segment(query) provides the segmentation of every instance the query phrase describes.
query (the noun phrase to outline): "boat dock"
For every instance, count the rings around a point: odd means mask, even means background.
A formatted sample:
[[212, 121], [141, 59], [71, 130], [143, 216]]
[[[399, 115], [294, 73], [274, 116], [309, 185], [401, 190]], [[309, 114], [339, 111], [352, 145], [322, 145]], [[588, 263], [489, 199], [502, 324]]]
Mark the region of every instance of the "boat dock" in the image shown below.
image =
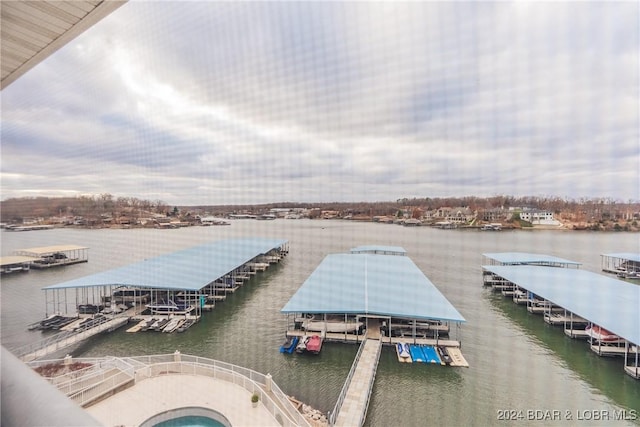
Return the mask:
[[88, 262], [88, 247], [73, 245], [53, 245], [55, 246], [40, 247], [21, 249], [14, 251], [15, 255], [31, 257], [35, 260], [30, 264], [31, 268], [42, 269]]
[[31, 269], [43, 269], [88, 262], [88, 247], [73, 245], [56, 245], [54, 246], [40, 247], [24, 249], [20, 249], [13, 252], [11, 256], [5, 256], [0, 259], [0, 272], [3, 274], [24, 271], [28, 271]]
[[27, 256], [12, 255], [14, 256], [6, 256], [0, 258], [0, 273], [5, 274], [20, 272], [26, 272], [30, 270], [31, 264], [39, 258]]
[[549, 313], [549, 312], [544, 313], [543, 318], [546, 323], [553, 325], [565, 325], [569, 324], [574, 325], [584, 325], [588, 324], [588, 321], [578, 316], [574, 316], [573, 314], [565, 315], [562, 309], [562, 313], [554, 312]]
[[13, 231], [15, 232], [24, 231], [49, 230], [54, 229], [54, 225], [21, 225], [23, 226], [15, 225], [11, 225], [3, 228], [8, 231]]
[[[225, 295], [216, 294], [218, 285], [239, 287], [252, 276], [251, 271], [264, 271], [272, 264], [279, 262], [288, 252], [288, 241], [278, 239], [243, 238], [217, 241], [172, 253], [44, 288], [46, 309], [45, 320], [31, 325], [29, 329], [61, 329], [61, 332], [45, 340], [14, 351], [25, 360], [33, 360], [72, 345], [101, 332], [114, 330], [132, 320], [138, 322], [127, 330], [133, 332], [143, 331], [182, 332], [199, 321], [203, 311], [214, 309], [216, 301], [225, 300]], [[78, 257], [67, 251], [80, 251], [88, 248], [57, 246], [27, 250], [41, 255], [54, 253], [53, 259], [64, 263]]]
[[565, 328], [564, 331], [565, 335], [573, 339], [589, 339], [589, 336], [587, 332], [584, 328], [580, 329], [581, 328], [573, 328], [569, 327], [571, 328]]
[[360, 347], [336, 405], [329, 418], [331, 425], [351, 427], [356, 426], [362, 426], [365, 420], [369, 402], [374, 382], [380, 355], [382, 345], [380, 340], [370, 338], [363, 341]]
[[626, 279], [640, 279], [640, 253], [609, 253], [605, 254], [601, 254], [601, 266], [603, 272], [615, 274], [619, 277]]
[[[287, 316], [286, 337], [299, 337], [302, 343], [306, 335], [322, 333], [322, 340], [347, 343], [356, 343], [360, 345], [352, 366], [334, 408], [329, 415], [329, 424], [339, 426], [362, 426], [365, 421], [369, 402], [383, 345], [394, 346], [401, 341], [427, 355], [428, 361], [438, 365], [469, 366], [460, 351], [460, 342], [450, 338], [450, 322], [458, 326], [466, 320], [406, 255], [406, 251], [400, 247], [376, 246], [363, 246], [351, 249], [350, 253], [329, 254], [320, 264], [280, 311]], [[440, 358], [443, 349], [446, 355], [445, 361]]]
[[[640, 301], [640, 286], [621, 280], [574, 268], [557, 268], [563, 266], [550, 264], [505, 263], [498, 265], [483, 265], [483, 278], [490, 277], [492, 281], [507, 281], [527, 293], [529, 299], [527, 305], [530, 312], [543, 314], [545, 322], [554, 325], [563, 325], [564, 333], [571, 338], [586, 338], [589, 342], [589, 348], [600, 356], [619, 356], [624, 358], [624, 371], [636, 379], [640, 362], [640, 357], [636, 349], [640, 340], [640, 326], [638, 322], [638, 301]], [[510, 258], [508, 253], [496, 258], [503, 260]], [[564, 267], [571, 265], [565, 262]], [[494, 256], [498, 254], [488, 254]]]

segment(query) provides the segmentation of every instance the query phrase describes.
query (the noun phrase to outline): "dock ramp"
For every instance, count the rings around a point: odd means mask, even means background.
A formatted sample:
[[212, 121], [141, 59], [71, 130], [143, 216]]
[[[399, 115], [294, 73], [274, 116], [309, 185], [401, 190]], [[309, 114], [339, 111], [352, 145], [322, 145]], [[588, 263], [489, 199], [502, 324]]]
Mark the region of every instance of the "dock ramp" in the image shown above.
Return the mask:
[[376, 339], [366, 339], [361, 344], [353, 364], [334, 409], [330, 415], [329, 420], [331, 426], [347, 426], [351, 427], [362, 426], [365, 420], [382, 346], [381, 341]]
[[128, 322], [129, 317], [116, 317], [99, 324], [86, 329], [58, 333], [44, 340], [16, 349], [12, 351], [15, 355], [23, 361], [28, 362], [43, 358], [65, 348], [73, 345], [100, 333], [107, 331], [112, 331], [122, 326]]

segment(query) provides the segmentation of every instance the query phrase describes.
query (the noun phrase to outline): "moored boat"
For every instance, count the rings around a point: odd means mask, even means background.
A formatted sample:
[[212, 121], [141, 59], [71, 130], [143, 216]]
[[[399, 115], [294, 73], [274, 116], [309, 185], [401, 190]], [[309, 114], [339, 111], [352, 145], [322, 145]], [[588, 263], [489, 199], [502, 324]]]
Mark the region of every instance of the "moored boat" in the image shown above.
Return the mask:
[[177, 318], [173, 318], [166, 324], [162, 330], [163, 333], [171, 333], [177, 329], [184, 321], [184, 319]]
[[318, 335], [314, 335], [309, 338], [309, 339], [306, 344], [306, 351], [311, 352], [309, 353], [317, 354], [320, 352], [322, 345], [322, 338]]
[[612, 344], [619, 343], [624, 343], [624, 339], [601, 327], [596, 325], [590, 324], [585, 329], [587, 335], [593, 339], [602, 343]]
[[410, 357], [410, 353], [409, 349], [408, 344], [404, 343], [398, 343], [396, 344], [397, 348], [398, 356], [405, 359]]
[[167, 301], [162, 300], [152, 304], [145, 305], [150, 310], [152, 314], [173, 313], [187, 313], [193, 310], [193, 306], [186, 303], [177, 303], [170, 299]]
[[306, 351], [307, 347], [306, 347], [308, 340], [309, 342], [310, 337], [306, 336], [305, 336], [301, 338], [295, 348], [296, 353], [298, 353], [300, 354]]
[[185, 331], [194, 324], [195, 324], [195, 320], [193, 319], [187, 319], [177, 328], [177, 332], [180, 333], [184, 332]]
[[441, 359], [446, 365], [450, 365], [452, 361], [452, 360], [445, 346], [438, 346], [437, 349]]
[[400, 342], [395, 344], [395, 346], [398, 359], [399, 362], [408, 363], [412, 363], [413, 361], [410, 354], [408, 344]]
[[299, 339], [299, 337], [295, 336], [289, 336], [281, 346], [280, 349], [280, 353], [292, 353], [295, 349], [298, 343]]

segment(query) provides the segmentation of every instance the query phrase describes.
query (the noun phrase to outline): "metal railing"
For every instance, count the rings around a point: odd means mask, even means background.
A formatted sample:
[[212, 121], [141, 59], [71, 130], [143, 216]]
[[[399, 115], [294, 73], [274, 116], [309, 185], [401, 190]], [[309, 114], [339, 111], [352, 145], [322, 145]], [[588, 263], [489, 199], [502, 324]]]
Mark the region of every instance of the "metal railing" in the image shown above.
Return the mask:
[[69, 395], [69, 398], [80, 405], [83, 406], [127, 383], [134, 381], [134, 372], [115, 371], [117, 372], [115, 374], [105, 377], [100, 381], [93, 384], [89, 384], [80, 390]]
[[[370, 381], [367, 388], [368, 392], [364, 410], [361, 415], [358, 426], [363, 426], [368, 411], [368, 407], [370, 400], [375, 379], [376, 373], [377, 373], [378, 363], [376, 362]], [[375, 358], [376, 361], [379, 361], [380, 353], [381, 353], [382, 345], [381, 341], [378, 341], [377, 345], [378, 345]]]
[[344, 383], [341, 391], [338, 397], [338, 399], [332, 411], [330, 411], [328, 418], [329, 425], [333, 426], [346, 396], [352, 378], [354, 374], [359, 360], [363, 351], [367, 339], [363, 339], [360, 345], [346, 379]]
[[[46, 378], [51, 384], [78, 404], [83, 405], [127, 382], [134, 380], [135, 376], [135, 370], [134, 366], [122, 359], [113, 357], [107, 358], [91, 358], [73, 359], [73, 361], [91, 365], [85, 368]], [[68, 360], [65, 359], [32, 362], [28, 364], [32, 369], [48, 365], [65, 365]]]
[[74, 343], [93, 335], [92, 333], [84, 338], [80, 338], [76, 341], [72, 341], [71, 339], [91, 330], [95, 334], [100, 333], [113, 327], [110, 323], [114, 320], [123, 320], [129, 316], [116, 315], [112, 317], [104, 317], [102, 321], [83, 326], [72, 331], [66, 331], [60, 332], [39, 341], [11, 349], [11, 352], [17, 357], [22, 359], [29, 355], [33, 355], [34, 358], [38, 359], [38, 352], [48, 348], [52, 347], [47, 354], [60, 350]]
[[100, 361], [97, 365], [94, 365], [94, 372], [88, 373], [80, 377], [74, 378], [65, 382], [59, 382], [54, 384], [62, 392], [70, 396], [90, 387], [98, 383], [103, 382], [113, 376], [118, 375], [123, 372], [127, 374], [130, 380], [135, 378], [135, 368], [130, 364], [120, 359], [114, 358], [109, 359]]

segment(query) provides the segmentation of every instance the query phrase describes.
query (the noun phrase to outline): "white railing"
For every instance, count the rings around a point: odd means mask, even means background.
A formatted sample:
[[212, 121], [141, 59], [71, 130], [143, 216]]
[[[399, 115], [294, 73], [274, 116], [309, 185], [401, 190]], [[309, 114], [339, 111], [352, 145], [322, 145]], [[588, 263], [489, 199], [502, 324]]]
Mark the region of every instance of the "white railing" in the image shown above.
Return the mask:
[[[35, 358], [41, 357], [51, 353], [55, 352], [98, 333], [108, 330], [114, 326], [109, 323], [115, 320], [123, 320], [129, 316], [118, 315], [111, 317], [101, 317], [94, 323], [80, 327], [72, 331], [64, 331], [55, 334], [42, 340], [15, 348], [10, 350], [16, 357], [21, 358], [31, 355]], [[49, 350], [40, 357], [37, 353], [45, 349]], [[79, 336], [87, 331], [91, 331], [91, 334], [85, 334], [84, 338]], [[79, 339], [73, 341], [74, 336]]]
[[[252, 370], [223, 362], [198, 357], [181, 355], [181, 359], [198, 359], [196, 360], [168, 361], [159, 362], [158, 359], [174, 358], [174, 355], [163, 355], [161, 356], [149, 356], [143, 357], [153, 361], [147, 367], [138, 369], [136, 373], [136, 381], [147, 378], [170, 374], [180, 374], [205, 376], [239, 385], [248, 391], [259, 395], [261, 403], [275, 419], [279, 420], [283, 426], [310, 426], [309, 422], [297, 411], [286, 410], [291, 404], [286, 395], [271, 381], [271, 394], [264, 390], [268, 379], [265, 375]], [[142, 358], [133, 358], [139, 360]]]
[[131, 380], [135, 375], [135, 368], [130, 364], [118, 358], [111, 358], [101, 361], [93, 366], [95, 371], [79, 377], [70, 380], [65, 382], [59, 382], [55, 384], [58, 389], [67, 395], [71, 395], [94, 385], [122, 372], [126, 373]]
[[374, 382], [375, 382], [375, 378], [377, 371], [378, 363], [382, 347], [382, 344], [379, 340], [377, 344], [378, 345], [375, 358], [376, 362], [374, 368], [373, 373], [371, 377], [367, 388], [368, 390], [367, 398], [365, 403], [364, 410], [361, 415], [358, 426], [362, 426], [364, 424], [368, 410], [368, 406], [370, 401], [371, 396]]
[[134, 380], [134, 372], [127, 372], [119, 371], [114, 375], [109, 376], [98, 382], [70, 395], [69, 398], [75, 402], [82, 406], [109, 392], [110, 392], [123, 385]]
[[[206, 376], [238, 385], [250, 392], [258, 394], [262, 405], [284, 426], [297, 426], [310, 427], [309, 421], [293, 405], [286, 394], [272, 381], [271, 377], [250, 369], [217, 360], [176, 353], [170, 354], [117, 358], [74, 358], [73, 362], [89, 363], [93, 366], [82, 372], [87, 373], [88, 378], [79, 377], [60, 382], [56, 387], [65, 389], [71, 399], [79, 404], [84, 405], [134, 379], [136, 382], [144, 379], [169, 374], [180, 374]], [[63, 364], [64, 359], [29, 362], [30, 367], [43, 366], [47, 364]]]

